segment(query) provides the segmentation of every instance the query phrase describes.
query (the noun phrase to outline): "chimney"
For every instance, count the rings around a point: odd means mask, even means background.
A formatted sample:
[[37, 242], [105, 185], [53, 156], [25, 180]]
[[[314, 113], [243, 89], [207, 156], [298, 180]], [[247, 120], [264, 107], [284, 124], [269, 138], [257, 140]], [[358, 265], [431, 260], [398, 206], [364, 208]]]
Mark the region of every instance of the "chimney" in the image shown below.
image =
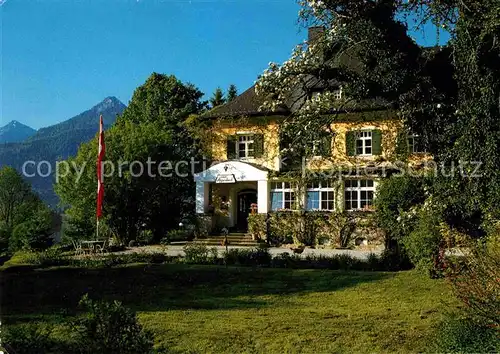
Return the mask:
[[314, 44], [317, 40], [319, 40], [324, 33], [325, 31], [325, 27], [321, 26], [314, 26], [308, 28], [308, 44], [310, 45]]

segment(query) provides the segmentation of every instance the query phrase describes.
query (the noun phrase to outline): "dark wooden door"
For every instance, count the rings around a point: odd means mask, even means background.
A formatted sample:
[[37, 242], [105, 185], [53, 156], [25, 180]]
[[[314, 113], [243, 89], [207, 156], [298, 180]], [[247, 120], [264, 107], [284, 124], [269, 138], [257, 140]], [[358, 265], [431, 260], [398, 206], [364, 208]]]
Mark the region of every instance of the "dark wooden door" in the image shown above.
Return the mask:
[[257, 203], [257, 192], [254, 190], [249, 190], [247, 191], [243, 191], [238, 194], [237, 225], [238, 231], [244, 232], [248, 231], [248, 217], [251, 212], [251, 205]]

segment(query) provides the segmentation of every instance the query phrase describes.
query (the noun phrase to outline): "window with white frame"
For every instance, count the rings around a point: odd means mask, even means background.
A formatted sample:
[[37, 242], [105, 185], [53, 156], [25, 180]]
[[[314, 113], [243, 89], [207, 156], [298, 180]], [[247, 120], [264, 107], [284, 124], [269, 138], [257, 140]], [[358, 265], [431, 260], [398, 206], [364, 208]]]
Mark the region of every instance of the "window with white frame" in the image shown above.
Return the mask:
[[237, 149], [237, 153], [239, 158], [250, 158], [254, 157], [254, 136], [249, 134], [245, 135], [239, 135], [238, 138]]
[[360, 210], [369, 209], [373, 206], [373, 202], [375, 193], [375, 184], [373, 180], [345, 180], [345, 193], [344, 197], [345, 203], [345, 210]]
[[408, 136], [408, 140], [409, 152], [412, 153], [424, 153], [426, 152], [422, 139], [419, 135], [415, 134], [411, 134]]
[[341, 87], [339, 89], [335, 90], [332, 92], [333, 96], [336, 100], [341, 100], [343, 97], [343, 91]]
[[307, 187], [307, 201], [306, 206], [307, 210], [316, 210], [335, 211], [335, 194], [332, 181], [319, 181], [309, 183]]
[[288, 210], [295, 209], [296, 203], [296, 192], [291, 183], [287, 182], [271, 182], [271, 209], [274, 211], [283, 209]]
[[372, 131], [359, 131], [356, 135], [356, 155], [367, 156], [373, 155], [372, 154]]
[[[341, 87], [337, 89], [330, 92], [335, 100], [341, 100], [343, 97], [343, 91]], [[324, 92], [320, 90], [317, 90], [312, 92], [311, 91], [310, 98], [313, 100], [317, 99], [320, 95], [321, 96]]]

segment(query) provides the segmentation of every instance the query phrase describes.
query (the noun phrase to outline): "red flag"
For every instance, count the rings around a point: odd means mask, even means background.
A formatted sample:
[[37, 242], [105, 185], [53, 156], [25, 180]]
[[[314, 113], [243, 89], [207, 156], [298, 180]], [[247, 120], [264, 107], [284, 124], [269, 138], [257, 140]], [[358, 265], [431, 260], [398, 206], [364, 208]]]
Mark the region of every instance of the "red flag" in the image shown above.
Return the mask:
[[96, 215], [98, 221], [102, 216], [102, 208], [104, 196], [104, 187], [103, 168], [102, 164], [104, 159], [105, 153], [104, 128], [102, 114], [100, 117], [99, 146], [98, 150], [97, 171], [98, 184], [97, 197], [97, 210]]

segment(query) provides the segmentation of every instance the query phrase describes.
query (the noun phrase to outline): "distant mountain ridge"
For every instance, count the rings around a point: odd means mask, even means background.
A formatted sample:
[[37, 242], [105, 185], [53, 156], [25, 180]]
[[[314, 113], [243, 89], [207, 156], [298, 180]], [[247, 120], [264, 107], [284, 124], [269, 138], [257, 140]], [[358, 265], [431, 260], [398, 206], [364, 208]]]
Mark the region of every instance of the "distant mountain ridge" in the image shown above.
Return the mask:
[[[11, 143], [0, 145], [0, 167], [7, 165], [12, 166], [22, 173], [23, 164], [28, 161], [40, 162], [47, 161], [53, 166], [59, 159], [66, 159], [76, 154], [80, 145], [91, 140], [96, 136], [99, 126], [99, 117], [102, 113], [106, 130], [115, 122], [118, 115], [122, 114], [126, 106], [115, 97], [108, 97], [90, 109], [70, 119], [52, 126], [41, 129], [21, 143]], [[48, 177], [34, 176], [25, 179], [32, 184], [34, 190], [38, 193], [45, 202], [54, 207], [58, 204], [58, 199], [53, 190], [54, 177]]]
[[37, 131], [34, 129], [15, 120], [0, 128], [0, 144], [11, 143], [15, 143], [22, 142], [34, 135]]
[[99, 124], [99, 115], [103, 115], [105, 128], [110, 126], [116, 121], [116, 115], [121, 114], [126, 107], [124, 104], [115, 97], [106, 97], [104, 100], [90, 109], [74, 117], [60, 123], [44, 128], [42, 128], [35, 134], [28, 139], [28, 142], [43, 139], [52, 138], [61, 134], [72, 133], [76, 131], [85, 131], [89, 134], [92, 130], [92, 135], [89, 139], [94, 136], [97, 131]]

